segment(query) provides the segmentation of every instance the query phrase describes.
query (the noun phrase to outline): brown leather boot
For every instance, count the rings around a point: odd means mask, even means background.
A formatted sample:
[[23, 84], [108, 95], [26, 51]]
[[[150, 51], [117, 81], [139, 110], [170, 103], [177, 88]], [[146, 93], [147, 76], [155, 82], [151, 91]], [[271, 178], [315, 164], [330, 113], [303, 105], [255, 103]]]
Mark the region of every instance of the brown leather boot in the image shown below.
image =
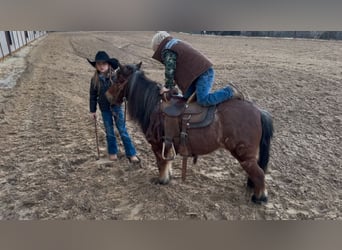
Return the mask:
[[116, 161], [118, 158], [116, 154], [109, 154], [108, 158], [109, 158], [110, 161]]
[[132, 163], [140, 163], [141, 161], [139, 157], [135, 155], [134, 156], [128, 157], [129, 162]]
[[232, 98], [237, 99], [243, 100], [245, 99], [244, 96], [241, 91], [238, 90], [234, 85], [230, 85], [230, 86], [233, 90], [233, 94]]

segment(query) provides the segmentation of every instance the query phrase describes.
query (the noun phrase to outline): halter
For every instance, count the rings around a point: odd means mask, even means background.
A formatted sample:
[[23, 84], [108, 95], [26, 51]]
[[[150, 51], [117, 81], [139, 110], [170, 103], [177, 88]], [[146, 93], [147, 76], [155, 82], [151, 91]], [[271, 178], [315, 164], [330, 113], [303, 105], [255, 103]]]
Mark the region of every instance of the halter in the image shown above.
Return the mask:
[[118, 89], [120, 93], [121, 93], [124, 88], [123, 97], [123, 101], [127, 101], [127, 97], [128, 99], [127, 94], [128, 94], [127, 87], [126, 88], [127, 83], [131, 80], [132, 76], [132, 75], [130, 76], [125, 80], [121, 82], [117, 82], [118, 86]]
[[[123, 101], [124, 103], [124, 123], [126, 123], [127, 111], [127, 96], [126, 98], [127, 92], [126, 94], [127, 90], [127, 87], [124, 91]], [[118, 89], [119, 91], [117, 92], [121, 93], [124, 88], [127, 84], [130, 79], [128, 79], [124, 81], [119, 83], [118, 81], [117, 85], [118, 83]]]
[[135, 70], [128, 78], [121, 82], [117, 82], [118, 86], [118, 89], [120, 93], [121, 93], [124, 88], [123, 99], [125, 112], [124, 110], [124, 123], [126, 123], [127, 111], [127, 106], [128, 96], [127, 98], [128, 91], [126, 86], [129, 81], [131, 81], [131, 80], [133, 76], [137, 70]]

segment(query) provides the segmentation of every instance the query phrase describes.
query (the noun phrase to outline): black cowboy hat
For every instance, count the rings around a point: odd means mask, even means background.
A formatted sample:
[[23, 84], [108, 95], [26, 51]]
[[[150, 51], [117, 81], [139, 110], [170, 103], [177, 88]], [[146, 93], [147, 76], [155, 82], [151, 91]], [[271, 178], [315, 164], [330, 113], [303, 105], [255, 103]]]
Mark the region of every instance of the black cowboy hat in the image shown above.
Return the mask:
[[87, 58], [88, 61], [94, 68], [96, 64], [96, 62], [107, 62], [113, 69], [117, 69], [119, 65], [119, 61], [115, 58], [110, 58], [108, 54], [104, 51], [98, 51], [95, 57], [95, 59], [96, 60], [92, 61]]

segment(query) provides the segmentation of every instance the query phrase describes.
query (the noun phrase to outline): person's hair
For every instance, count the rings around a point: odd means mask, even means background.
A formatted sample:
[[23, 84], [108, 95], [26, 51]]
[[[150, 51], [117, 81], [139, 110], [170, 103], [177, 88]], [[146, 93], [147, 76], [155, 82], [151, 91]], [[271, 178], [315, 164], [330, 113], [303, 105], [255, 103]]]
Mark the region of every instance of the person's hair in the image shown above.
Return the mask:
[[165, 31], [160, 31], [156, 33], [153, 37], [151, 43], [151, 47], [154, 51], [159, 45], [165, 38], [170, 36], [170, 34]]
[[[101, 83], [100, 85], [99, 71], [96, 69], [92, 78], [93, 89], [94, 88], [98, 90], [98, 94], [100, 93]], [[109, 64], [108, 69], [108, 70], [106, 74], [106, 77], [108, 77], [110, 81], [111, 85], [113, 85], [113, 82], [112, 78], [115, 72], [115, 71]]]

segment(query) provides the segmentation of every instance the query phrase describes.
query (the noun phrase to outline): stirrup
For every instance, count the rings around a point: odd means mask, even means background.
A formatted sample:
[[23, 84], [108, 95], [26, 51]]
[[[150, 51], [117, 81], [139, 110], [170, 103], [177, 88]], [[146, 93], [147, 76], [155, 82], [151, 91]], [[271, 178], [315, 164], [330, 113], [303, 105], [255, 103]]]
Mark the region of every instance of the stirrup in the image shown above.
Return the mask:
[[164, 160], [171, 161], [169, 160], [174, 160], [176, 156], [176, 153], [173, 142], [172, 145], [171, 149], [172, 153], [172, 156], [168, 157], [165, 157], [165, 142], [163, 142], [162, 151], [162, 159]]

